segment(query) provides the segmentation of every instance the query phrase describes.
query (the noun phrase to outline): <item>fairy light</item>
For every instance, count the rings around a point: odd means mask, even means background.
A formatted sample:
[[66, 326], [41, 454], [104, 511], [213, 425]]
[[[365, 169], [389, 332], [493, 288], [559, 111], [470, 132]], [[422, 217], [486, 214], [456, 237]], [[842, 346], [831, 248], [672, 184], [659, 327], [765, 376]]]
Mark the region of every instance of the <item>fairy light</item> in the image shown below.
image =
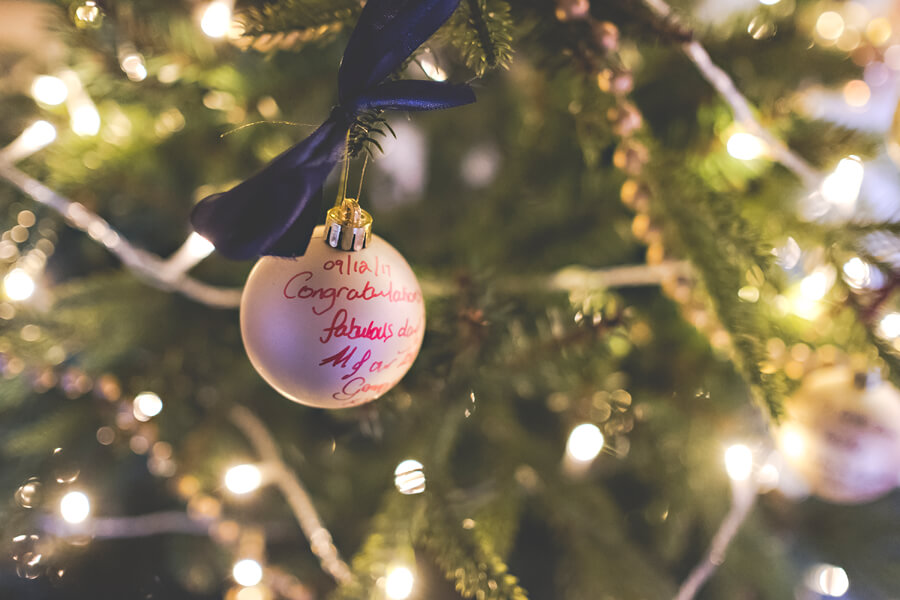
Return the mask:
[[856, 79], [846, 83], [843, 88], [843, 93], [844, 99], [847, 105], [854, 108], [860, 108], [866, 105], [869, 101], [871, 97], [871, 91], [868, 85], [864, 80]]
[[726, 144], [726, 148], [729, 154], [736, 159], [748, 161], [759, 158], [766, 153], [767, 148], [763, 140], [754, 135], [744, 132], [735, 132], [729, 138]]
[[47, 75], [39, 75], [33, 81], [31, 87], [31, 94], [34, 99], [42, 104], [50, 106], [56, 106], [62, 104], [66, 99], [68, 95], [68, 90], [65, 83], [58, 77]]
[[593, 460], [598, 456], [602, 449], [604, 444], [604, 436], [600, 430], [596, 425], [589, 423], [584, 423], [575, 427], [570, 434], [566, 446], [566, 454], [577, 462], [589, 462]]
[[864, 174], [864, 168], [859, 157], [852, 155], [841, 160], [833, 172], [825, 177], [821, 185], [821, 195], [827, 203], [845, 212], [853, 212], [860, 190]]
[[781, 432], [780, 439], [780, 445], [785, 455], [791, 458], [797, 458], [802, 457], [805, 452], [806, 446], [805, 442], [801, 433], [790, 426], [784, 426]]
[[858, 257], [853, 257], [846, 262], [842, 268], [846, 282], [852, 287], [856, 289], [860, 289], [867, 286], [871, 281], [871, 269], [870, 265]]
[[260, 470], [256, 465], [250, 464], [242, 464], [231, 467], [227, 470], [224, 478], [225, 485], [228, 490], [234, 494], [239, 495], [247, 494], [259, 488], [262, 481], [262, 474]]
[[67, 522], [71, 524], [78, 524], [84, 522], [90, 514], [90, 502], [87, 496], [83, 492], [77, 491], [71, 491], [64, 495], [61, 500], [59, 508], [62, 518]]
[[807, 572], [806, 581], [808, 587], [813, 591], [821, 595], [834, 598], [844, 596], [849, 589], [850, 585], [849, 578], [845, 570], [837, 566], [823, 563], [814, 566]]
[[57, 136], [56, 128], [49, 122], [44, 120], [38, 120], [29, 125], [18, 137], [0, 151], [0, 160], [13, 164], [33, 154], [53, 142]]
[[157, 415], [162, 411], [163, 407], [162, 401], [158, 395], [152, 392], [142, 392], [135, 397], [133, 403], [133, 411], [135, 419], [144, 422]]
[[263, 570], [261, 565], [255, 560], [247, 558], [237, 561], [233, 566], [232, 571], [232, 575], [235, 581], [240, 585], [246, 587], [251, 587], [261, 583], [263, 576]]
[[828, 274], [823, 270], [817, 270], [802, 279], [800, 283], [800, 292], [804, 299], [811, 301], [817, 301], [822, 299], [826, 294], [830, 288], [830, 284]]
[[101, 121], [99, 113], [93, 103], [85, 102], [79, 104], [74, 107], [70, 114], [70, 122], [73, 132], [82, 137], [97, 135], [100, 129]]
[[211, 254], [215, 250], [215, 246], [208, 240], [196, 232], [192, 232], [178, 250], [166, 260], [161, 270], [161, 274], [169, 279], [176, 278], [182, 275]]
[[122, 70], [131, 81], [139, 82], [146, 79], [148, 72], [142, 55], [136, 52], [130, 52], [123, 55], [120, 60], [120, 67]]
[[885, 315], [881, 320], [879, 326], [880, 331], [884, 337], [891, 339], [897, 338], [900, 334], [900, 313], [892, 312]]
[[725, 461], [726, 471], [729, 477], [735, 481], [745, 481], [751, 476], [753, 465], [753, 456], [752, 452], [747, 446], [740, 444], [729, 446], [725, 453]]
[[834, 11], [824, 11], [818, 18], [816, 22], [815, 29], [817, 34], [826, 40], [833, 41], [837, 40], [843, 32], [845, 26], [843, 18], [840, 14]]
[[232, 17], [232, 7], [230, 3], [222, 0], [215, 0], [206, 7], [201, 18], [200, 27], [204, 34], [211, 38], [217, 39], [225, 37], [228, 32], [231, 25]]
[[385, 592], [388, 598], [392, 600], [404, 600], [410, 596], [414, 587], [415, 579], [414, 575], [410, 569], [404, 566], [397, 566], [389, 569], [385, 582]]
[[26, 300], [32, 296], [36, 287], [33, 279], [24, 269], [16, 268], [6, 274], [3, 280], [4, 291], [6, 296], [11, 300], [16, 301], [22, 301]]
[[406, 495], [412, 495], [424, 492], [426, 488], [426, 480], [422, 463], [413, 459], [407, 459], [398, 464], [394, 472], [395, 480], [395, 486], [400, 493]]
[[424, 74], [431, 80], [442, 82], [448, 80], [448, 75], [445, 70], [439, 66], [430, 53], [424, 53], [419, 60], [419, 64]]

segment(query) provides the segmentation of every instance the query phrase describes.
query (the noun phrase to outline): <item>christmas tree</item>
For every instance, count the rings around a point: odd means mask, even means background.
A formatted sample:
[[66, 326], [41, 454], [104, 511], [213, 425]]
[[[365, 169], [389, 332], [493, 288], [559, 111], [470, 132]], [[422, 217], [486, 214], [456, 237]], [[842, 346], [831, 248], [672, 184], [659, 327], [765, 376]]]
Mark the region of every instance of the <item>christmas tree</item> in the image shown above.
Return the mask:
[[[0, 445], [3, 536], [0, 596], [12, 598], [446, 599], [889, 598], [900, 596], [896, 542], [900, 529], [900, 309], [897, 302], [900, 124], [892, 123], [900, 74], [900, 13], [891, 2], [595, 0], [205, 0], [188, 3], [169, 0], [1, 0], [0, 144]], [[319, 369], [373, 373], [335, 395], [315, 396]], [[306, 259], [360, 283], [323, 286], [293, 266]], [[276, 289], [280, 304], [249, 304], [251, 284]], [[395, 304], [364, 317], [342, 307], [375, 298]], [[263, 264], [287, 265], [298, 287], [261, 275]], [[410, 340], [394, 363], [370, 353], [404, 337]], [[338, 343], [342, 351], [310, 360], [309, 344]], [[292, 316], [303, 299], [326, 324]], [[371, 283], [379, 275], [393, 277], [387, 289]]]

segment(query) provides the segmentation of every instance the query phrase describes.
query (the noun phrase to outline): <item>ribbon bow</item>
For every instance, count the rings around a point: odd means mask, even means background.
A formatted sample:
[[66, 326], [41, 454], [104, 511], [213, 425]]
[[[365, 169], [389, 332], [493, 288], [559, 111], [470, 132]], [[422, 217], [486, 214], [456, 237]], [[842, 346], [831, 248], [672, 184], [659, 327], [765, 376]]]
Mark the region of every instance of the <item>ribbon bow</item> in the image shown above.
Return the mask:
[[370, 110], [430, 110], [464, 105], [475, 101], [474, 93], [468, 85], [419, 80], [383, 81], [448, 19], [460, 0], [368, 0], [346, 47], [338, 77], [339, 102], [328, 118], [314, 133], [273, 160], [258, 173], [226, 192], [208, 196], [195, 206], [190, 219], [194, 229], [213, 243], [218, 251], [229, 259], [242, 260], [261, 255], [296, 256], [304, 253], [321, 211], [321, 190], [329, 173], [342, 158], [348, 132], [359, 115]]

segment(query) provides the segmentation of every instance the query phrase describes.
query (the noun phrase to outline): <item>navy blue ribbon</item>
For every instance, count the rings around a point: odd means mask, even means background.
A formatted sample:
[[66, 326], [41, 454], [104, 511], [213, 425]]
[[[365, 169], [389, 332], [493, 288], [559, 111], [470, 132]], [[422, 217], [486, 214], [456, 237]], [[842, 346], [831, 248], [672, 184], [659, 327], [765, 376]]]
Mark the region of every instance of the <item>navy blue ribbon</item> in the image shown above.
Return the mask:
[[476, 101], [469, 85], [417, 80], [383, 81], [448, 19], [460, 0], [368, 0], [346, 47], [338, 78], [339, 103], [325, 122], [311, 135], [276, 158], [255, 175], [226, 192], [205, 197], [193, 210], [191, 220], [194, 229], [213, 243], [219, 252], [230, 259], [243, 260], [261, 255], [296, 256], [303, 254], [322, 211], [321, 194], [324, 181], [337, 163], [343, 160], [347, 134], [358, 116], [369, 110], [431, 110], [463, 105]]

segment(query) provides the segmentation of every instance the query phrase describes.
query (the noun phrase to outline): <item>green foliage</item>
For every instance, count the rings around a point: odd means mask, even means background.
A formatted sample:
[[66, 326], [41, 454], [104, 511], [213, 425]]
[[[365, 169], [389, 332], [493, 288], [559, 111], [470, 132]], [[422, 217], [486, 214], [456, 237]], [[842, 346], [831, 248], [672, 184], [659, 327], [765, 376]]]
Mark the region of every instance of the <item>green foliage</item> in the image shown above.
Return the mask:
[[667, 224], [666, 230], [700, 273], [706, 291], [720, 320], [730, 335], [738, 366], [773, 419], [778, 420], [782, 413], [786, 385], [781, 375], [765, 373], [760, 369], [767, 357], [766, 343], [772, 334], [771, 326], [753, 304], [742, 300], [737, 292], [748, 283], [762, 284], [774, 258], [741, 215], [737, 207], [738, 200], [736, 194], [718, 194], [714, 196], [706, 192], [702, 182], [683, 170], [676, 176], [676, 170], [660, 166], [657, 172], [672, 173], [666, 180], [656, 179], [656, 192], [660, 200], [655, 206]]
[[[417, 540], [434, 559], [446, 578], [454, 583], [455, 588], [463, 598], [476, 598], [480, 600], [526, 600], [527, 594], [518, 584], [518, 579], [508, 572], [508, 567], [495, 548], [494, 536], [509, 527], [498, 523], [500, 530], [494, 531], [494, 524], [485, 512], [470, 528], [440, 499], [439, 494], [429, 494], [422, 529], [418, 532]], [[499, 537], [497, 542], [504, 544], [503, 537]]]
[[440, 39], [447, 41], [459, 50], [467, 67], [473, 71], [477, 77], [481, 77], [489, 70], [500, 68], [507, 69], [512, 61], [512, 22], [509, 3], [505, 0], [463, 0], [454, 14], [445, 26], [439, 31]]
[[238, 45], [246, 48], [251, 48], [264, 52], [275, 50], [298, 50], [310, 42], [326, 42], [355, 21], [361, 6], [358, 0], [280, 0], [282, 1], [247, 8], [240, 16], [245, 28]]

